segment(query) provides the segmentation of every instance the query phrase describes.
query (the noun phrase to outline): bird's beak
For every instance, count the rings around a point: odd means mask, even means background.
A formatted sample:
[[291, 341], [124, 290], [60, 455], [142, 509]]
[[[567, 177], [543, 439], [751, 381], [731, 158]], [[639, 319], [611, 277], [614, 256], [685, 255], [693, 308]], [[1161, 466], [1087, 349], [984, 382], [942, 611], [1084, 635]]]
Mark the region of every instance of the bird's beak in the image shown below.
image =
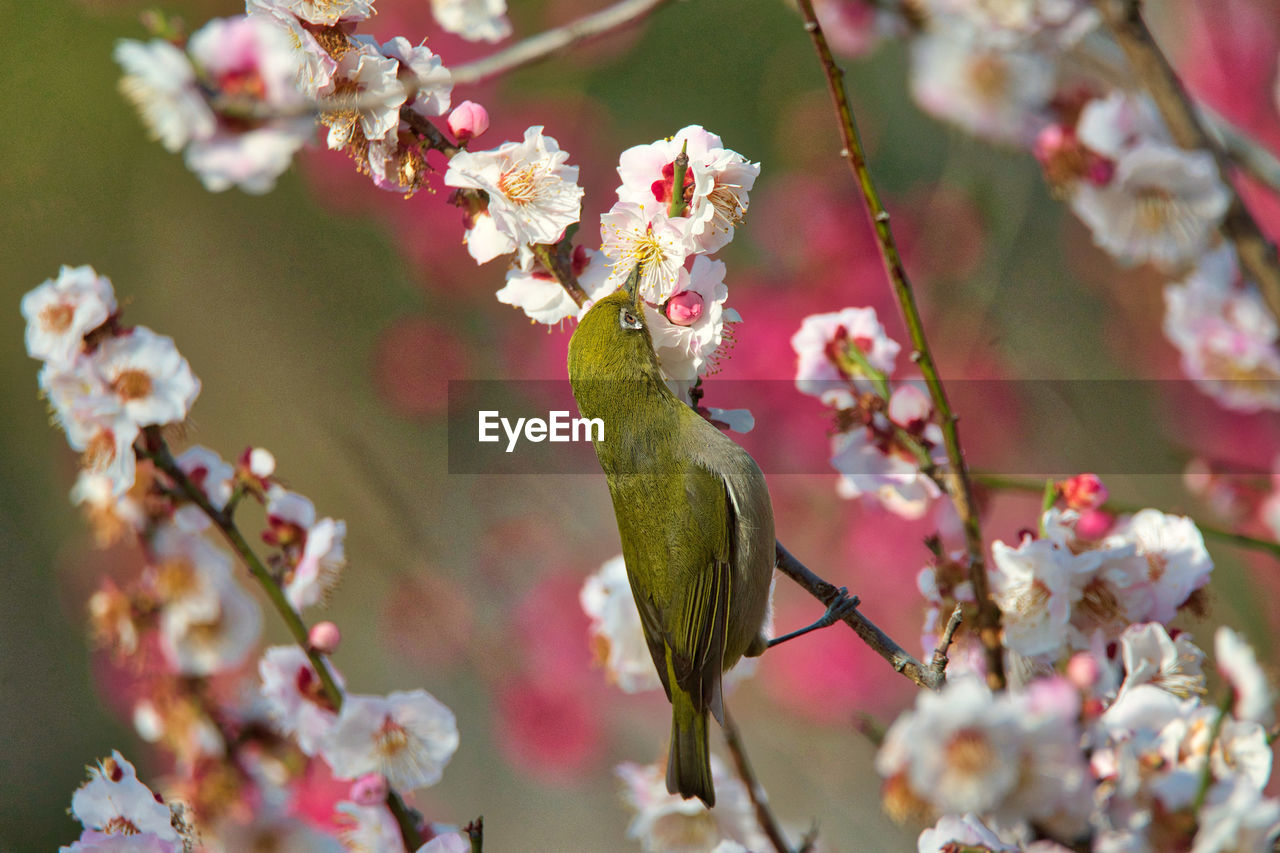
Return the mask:
[[639, 279], [640, 265], [638, 262], [633, 268], [628, 277], [623, 285], [624, 290], [631, 298], [636, 307], [640, 307], [639, 288]]

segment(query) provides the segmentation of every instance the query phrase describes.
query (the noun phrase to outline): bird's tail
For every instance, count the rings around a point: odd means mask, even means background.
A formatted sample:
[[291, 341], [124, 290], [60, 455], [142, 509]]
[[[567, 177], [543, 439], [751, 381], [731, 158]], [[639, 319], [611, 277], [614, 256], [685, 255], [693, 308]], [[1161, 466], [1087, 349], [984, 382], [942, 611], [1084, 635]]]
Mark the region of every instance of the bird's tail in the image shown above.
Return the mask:
[[668, 791], [679, 795], [686, 799], [697, 797], [709, 808], [715, 804], [715, 794], [711, 775], [708, 738], [708, 714], [706, 710], [698, 711], [689, 693], [673, 684], [671, 692], [673, 712], [673, 722], [667, 770], [666, 782]]

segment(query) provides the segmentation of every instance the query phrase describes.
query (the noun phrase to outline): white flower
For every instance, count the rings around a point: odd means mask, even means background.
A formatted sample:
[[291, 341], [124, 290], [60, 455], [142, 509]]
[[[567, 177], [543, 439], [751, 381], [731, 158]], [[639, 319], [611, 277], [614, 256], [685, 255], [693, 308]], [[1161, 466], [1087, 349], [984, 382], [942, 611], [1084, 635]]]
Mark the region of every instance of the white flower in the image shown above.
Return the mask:
[[[520, 308], [532, 321], [553, 326], [565, 319], [578, 316], [581, 310], [556, 279], [540, 267], [526, 272], [515, 266], [506, 273], [506, 285], [495, 293], [499, 302]], [[605, 258], [600, 252], [579, 246], [573, 251], [572, 266], [579, 285], [591, 300], [598, 299], [610, 292], [607, 283], [609, 269]]]
[[750, 192], [760, 171], [759, 163], [752, 164], [736, 152], [723, 148], [720, 137], [695, 124], [681, 129], [673, 137], [647, 145], [635, 146], [621, 153], [618, 169], [622, 184], [617, 191], [619, 201], [640, 204], [650, 213], [667, 211], [673, 197], [674, 161], [687, 146], [688, 169], [682, 190], [687, 207], [685, 215], [689, 220], [688, 230], [694, 241], [696, 252], [714, 252], [729, 242], [748, 205]]
[[[678, 286], [667, 305], [656, 308], [645, 302], [646, 318], [654, 349], [664, 377], [669, 380], [690, 383], [707, 372], [714, 363], [713, 357], [724, 339], [724, 324], [737, 314], [723, 308], [729, 292], [724, 282], [725, 266], [723, 262], [699, 255], [694, 258], [691, 271], [680, 269]], [[673, 314], [674, 302], [681, 302], [682, 314]]]
[[156, 564], [154, 568], [154, 588], [162, 607], [160, 619], [161, 650], [178, 672], [194, 675], [207, 675], [234, 667], [243, 661], [257, 641], [262, 625], [262, 614], [256, 603], [233, 578], [231, 556], [199, 535], [167, 525], [158, 531], [151, 543]]
[[335, 820], [339, 825], [338, 833], [345, 849], [351, 853], [400, 853], [405, 850], [404, 843], [394, 816], [385, 805], [364, 806], [343, 800], [334, 806], [339, 815]]
[[1216, 786], [1211, 790], [1204, 808], [1200, 812], [1197, 833], [1190, 853], [1269, 853], [1273, 848], [1273, 843], [1280, 834], [1280, 801], [1264, 799], [1257, 788], [1241, 779], [1232, 783]]
[[993, 815], [1004, 825], [1031, 819], [1070, 838], [1087, 827], [1092, 785], [1080, 749], [1080, 736], [1071, 703], [1062, 704], [1061, 685], [1053, 685], [1044, 699], [1037, 692], [993, 695], [976, 677], [951, 679], [941, 693], [921, 693], [914, 709], [903, 714], [891, 727], [876, 760], [877, 771], [893, 785], [905, 786], [910, 795], [945, 813], [984, 813]]
[[1225, 626], [1220, 626], [1215, 635], [1215, 656], [1217, 667], [1230, 684], [1235, 696], [1234, 714], [1238, 719], [1254, 721], [1269, 726], [1274, 720], [1274, 693], [1265, 674], [1259, 665], [1254, 650], [1240, 634]]
[[187, 449], [175, 459], [176, 464], [205, 495], [213, 507], [220, 510], [225, 508], [233, 491], [234, 468], [223, 460], [215, 451], [200, 445], [196, 445]]
[[119, 398], [126, 416], [139, 426], [160, 425], [182, 422], [200, 391], [200, 383], [170, 337], [160, 335], [141, 325], [127, 334], [110, 338], [102, 342], [92, 358], [94, 366], [112, 392]]
[[873, 308], [850, 308], [835, 312], [807, 316], [791, 340], [791, 346], [797, 354], [796, 387], [803, 393], [819, 396], [825, 404], [840, 408], [853, 406], [854, 398], [849, 385], [860, 392], [870, 390], [872, 386], [857, 362], [849, 357], [848, 349], [854, 346], [872, 368], [888, 376], [894, 371], [901, 344], [888, 337]]
[[1132, 544], [1139, 559], [1145, 563], [1145, 581], [1149, 585], [1151, 597], [1150, 609], [1145, 618], [1166, 624], [1173, 619], [1178, 609], [1192, 593], [1207, 584], [1213, 565], [1200, 532], [1191, 519], [1182, 516], [1168, 515], [1154, 509], [1145, 509], [1128, 518], [1121, 519], [1103, 543], [1104, 547], [1120, 548]]
[[59, 848], [60, 853], [184, 853], [184, 847], [181, 842], [167, 840], [154, 833], [107, 834], [87, 829], [80, 839], [70, 845]]
[[416, 853], [470, 853], [472, 846], [468, 837], [463, 832], [450, 832], [435, 837], [417, 850]]
[[1120, 649], [1126, 672], [1121, 691], [1129, 690], [1140, 684], [1151, 684], [1183, 699], [1204, 693], [1204, 677], [1202, 671], [1203, 652], [1192, 643], [1189, 635], [1181, 632], [1176, 640], [1171, 638], [1163, 625], [1155, 622], [1129, 626], [1119, 637]]
[[330, 128], [326, 143], [330, 149], [341, 149], [352, 143], [357, 126], [367, 141], [379, 140], [399, 129], [400, 109], [406, 99], [406, 93], [398, 78], [399, 62], [383, 55], [376, 44], [364, 37], [355, 36], [352, 42], [355, 48], [342, 56], [330, 86], [320, 93], [324, 108], [319, 120]]
[[218, 121], [197, 84], [195, 69], [187, 55], [169, 42], [158, 39], [145, 43], [126, 39], [117, 42], [112, 56], [125, 72], [119, 84], [120, 91], [137, 109], [150, 133], [170, 152], [178, 152], [192, 140], [207, 138], [216, 130]]
[[69, 363], [82, 349], [84, 335], [100, 326], [116, 311], [117, 306], [111, 282], [105, 276], [98, 276], [91, 266], [72, 267], [63, 265], [56, 279], [48, 279], [39, 286], [25, 294], [21, 303], [21, 312], [27, 322], [25, 341], [28, 354], [34, 358], [57, 363]]
[[1120, 260], [1128, 262], [1149, 261], [1168, 268], [1187, 262], [1202, 252], [1227, 210], [1231, 196], [1220, 180], [1212, 155], [1204, 151], [1186, 151], [1158, 142], [1144, 142], [1120, 155], [1113, 180], [1104, 186], [1079, 181], [1071, 198], [1071, 207], [1092, 232], [1096, 244]]
[[999, 541], [993, 543], [990, 576], [993, 597], [1002, 612], [1003, 642], [1006, 647], [1028, 657], [1043, 655], [1056, 656], [1066, 644], [1071, 607], [1080, 594], [1073, 584], [1073, 569], [1069, 553], [1049, 540], [1027, 538], [1014, 549]]
[[1018, 847], [1005, 844], [974, 813], [968, 813], [962, 816], [948, 815], [941, 816], [935, 825], [921, 832], [917, 842], [918, 853], [944, 853], [957, 847], [976, 847], [996, 853], [1019, 853]]
[[1071, 46], [1097, 26], [1100, 16], [1087, 0], [927, 0], [936, 11], [962, 16], [994, 45], [1009, 48], [1014, 47], [1060, 49]]
[[1000, 49], [985, 41], [977, 29], [955, 19], [938, 19], [925, 34], [912, 40], [910, 86], [914, 98], [928, 112], [957, 124], [976, 135], [993, 141], [1017, 145], [1028, 144], [1045, 120], [1043, 114], [1054, 91], [1054, 66], [1049, 58], [1034, 52]]
[[1117, 90], [1105, 97], [1092, 99], [1083, 107], [1076, 125], [1077, 139], [1091, 150], [1116, 161], [1126, 152], [1146, 142], [1169, 142], [1167, 131], [1156, 106], [1149, 97]]
[[[201, 77], [223, 97], [249, 102], [244, 106], [228, 107], [232, 121], [222, 121], [211, 135], [193, 140], [186, 148], [185, 162], [210, 191], [221, 191], [235, 185], [250, 193], [261, 194], [273, 188], [277, 177], [289, 167], [295, 152], [313, 136], [315, 124], [311, 117], [300, 112], [303, 101], [296, 85], [301, 76], [300, 57], [289, 34], [264, 15], [253, 15], [211, 20], [190, 37], [188, 52], [201, 71]], [[259, 120], [239, 118], [235, 109], [260, 109], [279, 117]]]
[[86, 828], [113, 835], [129, 835], [143, 833], [151, 833], [166, 841], [176, 842], [182, 840], [172, 825], [170, 809], [144, 784], [138, 780], [134, 767], [117, 751], [113, 751], [112, 756], [102, 760], [97, 768], [90, 768], [90, 779], [73, 794], [71, 812]]
[[488, 212], [498, 230], [520, 245], [555, 243], [566, 228], [580, 218], [583, 189], [577, 185], [579, 167], [566, 165], [569, 154], [561, 150], [554, 138], [543, 135], [541, 125], [527, 128], [523, 142], [507, 142], [495, 149], [478, 152], [463, 151], [451, 158], [444, 180], [447, 186], [484, 190], [488, 197]]
[[88, 356], [80, 356], [67, 366], [56, 368], [53, 363], [46, 363], [39, 376], [40, 387], [49, 400], [55, 419], [67, 434], [69, 446], [82, 454], [82, 464], [87, 473], [109, 477], [115, 497], [123, 496], [135, 483], [136, 459], [132, 444], [140, 432], [138, 424], [128, 415], [120, 398], [109, 389]]
[[325, 517], [306, 530], [306, 539], [302, 554], [296, 565], [286, 573], [285, 594], [290, 603], [297, 611], [321, 602], [337, 583], [346, 561], [344, 543], [346, 528], [345, 522]]
[[762, 835], [746, 788], [736, 775], [731, 774], [716, 755], [710, 755], [710, 766], [717, 797], [716, 807], [709, 810], [697, 799], [684, 799], [667, 791], [664, 768], [654, 765], [643, 765], [627, 762], [617, 765], [615, 772], [624, 785], [623, 799], [635, 815], [627, 827], [627, 838], [640, 842], [642, 853], [690, 853], [715, 850], [722, 841], [729, 840], [745, 845], [749, 850], [764, 850], [770, 846]]
[[868, 425], [833, 435], [831, 464], [841, 475], [837, 483], [837, 491], [840, 496], [849, 499], [873, 495], [886, 509], [903, 518], [916, 519], [923, 517], [929, 506], [942, 494], [933, 480], [921, 472], [917, 461], [894, 447], [887, 448]]
[[1246, 412], [1280, 408], [1280, 329], [1254, 285], [1240, 281], [1233, 249], [1227, 245], [1203, 256], [1194, 272], [1182, 282], [1165, 285], [1164, 334], [1180, 352], [1182, 371], [1227, 409]]
[[518, 245], [512, 237], [499, 230], [496, 220], [486, 211], [479, 211], [472, 215], [469, 226], [465, 232], [464, 239], [468, 252], [478, 264], [484, 264], [503, 254], [509, 254], [517, 250]]
[[[307, 755], [315, 755], [339, 717], [332, 709], [324, 692], [322, 683], [303, 650], [295, 646], [274, 646], [266, 650], [259, 661], [258, 670], [262, 683], [261, 692], [271, 717], [284, 735], [294, 737], [300, 749]], [[344, 687], [344, 678], [330, 665], [330, 671], [340, 687]]]
[[249, 16], [268, 20], [284, 31], [294, 52], [297, 68], [294, 84], [300, 93], [312, 100], [317, 99], [321, 91], [330, 84], [338, 64], [319, 43], [312, 32], [304, 25], [300, 19], [285, 7], [283, 0], [246, 0], [246, 11]]
[[335, 25], [340, 21], [358, 21], [366, 19], [374, 14], [373, 4], [374, 0], [253, 0], [262, 9], [277, 10], [294, 15], [298, 18], [312, 24], [327, 26]]
[[410, 107], [425, 117], [444, 115], [450, 108], [452, 81], [451, 72], [443, 66], [441, 58], [432, 52], [425, 44], [416, 46], [403, 37], [396, 37], [381, 45], [383, 55], [396, 59], [400, 64], [398, 76], [408, 95]]
[[424, 690], [393, 692], [386, 697], [350, 695], [345, 700], [338, 720], [321, 747], [322, 754], [338, 779], [350, 779], [371, 772], [381, 772], [396, 789], [405, 790], [432, 785], [439, 781], [459, 742], [455, 718], [451, 710]]
[[619, 555], [605, 563], [598, 571], [587, 578], [580, 592], [579, 601], [590, 621], [591, 643], [597, 660], [603, 664], [610, 679], [625, 693], [635, 693], [662, 688], [645, 640], [638, 612], [635, 605], [623, 558]]
[[431, 0], [432, 13], [444, 31], [456, 34], [467, 40], [497, 42], [511, 34], [511, 25], [506, 16], [507, 7], [506, 0]]
[[649, 210], [631, 202], [618, 202], [601, 219], [602, 251], [614, 264], [610, 275], [611, 290], [623, 286], [634, 268], [639, 265], [639, 294], [642, 299], [651, 303], [663, 303], [678, 290], [680, 273], [687, 258], [695, 250], [687, 217], [669, 218], [662, 210]]

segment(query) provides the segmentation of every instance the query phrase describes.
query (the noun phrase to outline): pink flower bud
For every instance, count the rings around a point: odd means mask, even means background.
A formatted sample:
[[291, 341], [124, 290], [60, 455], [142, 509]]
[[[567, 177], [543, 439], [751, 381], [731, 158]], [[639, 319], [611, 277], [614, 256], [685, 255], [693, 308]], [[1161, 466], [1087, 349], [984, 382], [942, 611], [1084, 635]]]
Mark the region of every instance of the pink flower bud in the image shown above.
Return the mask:
[[926, 394], [916, 385], [902, 385], [893, 391], [889, 402], [888, 413], [890, 420], [905, 429], [911, 429], [927, 422], [932, 412], [932, 405]]
[[1099, 540], [1108, 533], [1114, 521], [1114, 517], [1102, 510], [1090, 509], [1081, 512], [1080, 516], [1075, 526], [1075, 532], [1079, 538], [1087, 540]]
[[484, 107], [467, 99], [453, 109], [448, 118], [448, 126], [460, 145], [464, 145], [470, 140], [483, 134], [489, 128], [489, 116]]
[[702, 316], [704, 308], [704, 301], [701, 295], [694, 291], [685, 290], [671, 297], [666, 304], [665, 314], [672, 324], [683, 326], [690, 326]]
[[1082, 690], [1088, 690], [1098, 683], [1101, 676], [1101, 669], [1097, 661], [1090, 653], [1077, 653], [1068, 662], [1066, 669], [1066, 676], [1068, 680]]
[[353, 781], [349, 794], [350, 799], [357, 804], [363, 806], [375, 806], [381, 804], [386, 798], [388, 790], [386, 779], [380, 773], [372, 772], [360, 777]]
[[1108, 499], [1109, 492], [1098, 476], [1091, 473], [1084, 473], [1072, 477], [1061, 482], [1059, 488], [1061, 494], [1069, 508], [1079, 510], [1096, 509]]
[[1047, 167], [1066, 148], [1075, 144], [1074, 135], [1070, 130], [1058, 124], [1050, 124], [1042, 129], [1038, 134], [1033, 144], [1033, 154], [1043, 167]]
[[309, 631], [308, 640], [311, 647], [322, 654], [331, 655], [335, 653], [340, 643], [341, 637], [340, 630], [332, 621], [323, 621], [314, 625]]

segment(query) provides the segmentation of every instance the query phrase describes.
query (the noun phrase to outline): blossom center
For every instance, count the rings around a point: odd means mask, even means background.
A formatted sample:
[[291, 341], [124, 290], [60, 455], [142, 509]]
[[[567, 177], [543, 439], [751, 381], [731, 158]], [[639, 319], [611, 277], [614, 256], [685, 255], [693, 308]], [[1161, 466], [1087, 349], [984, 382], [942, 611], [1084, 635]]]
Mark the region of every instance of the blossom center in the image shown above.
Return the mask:
[[992, 55], [986, 55], [976, 60], [970, 67], [968, 73], [969, 81], [978, 94], [987, 101], [999, 101], [1004, 97], [1008, 89], [1009, 77], [1009, 68], [999, 57]]
[[111, 389], [127, 402], [145, 398], [152, 393], [153, 385], [150, 375], [144, 371], [131, 368], [119, 373], [111, 383]]
[[115, 437], [111, 430], [104, 429], [97, 432], [88, 442], [82, 456], [83, 466], [89, 470], [100, 471], [109, 466], [116, 456]]
[[541, 171], [536, 165], [527, 165], [504, 172], [498, 179], [498, 187], [502, 194], [513, 204], [519, 206], [529, 205], [537, 201], [541, 193], [542, 178]]
[[1172, 195], [1166, 190], [1156, 187], [1141, 188], [1136, 194], [1137, 212], [1137, 223], [1142, 230], [1150, 234], [1160, 233], [1173, 221], [1175, 212]]
[[945, 747], [946, 760], [948, 765], [963, 776], [974, 776], [993, 766], [995, 755], [990, 743], [984, 732], [974, 728], [965, 728], [955, 733]]
[[74, 316], [75, 310], [72, 305], [64, 303], [57, 304], [48, 306], [41, 311], [39, 317], [40, 325], [49, 332], [59, 334], [66, 332], [71, 326]]
[[138, 827], [128, 819], [122, 816], [115, 816], [103, 827], [103, 831], [107, 834], [116, 835], [136, 835], [141, 833]]
[[407, 730], [389, 715], [385, 718], [375, 737], [376, 750], [385, 758], [394, 759], [408, 748], [410, 740], [410, 736]]

